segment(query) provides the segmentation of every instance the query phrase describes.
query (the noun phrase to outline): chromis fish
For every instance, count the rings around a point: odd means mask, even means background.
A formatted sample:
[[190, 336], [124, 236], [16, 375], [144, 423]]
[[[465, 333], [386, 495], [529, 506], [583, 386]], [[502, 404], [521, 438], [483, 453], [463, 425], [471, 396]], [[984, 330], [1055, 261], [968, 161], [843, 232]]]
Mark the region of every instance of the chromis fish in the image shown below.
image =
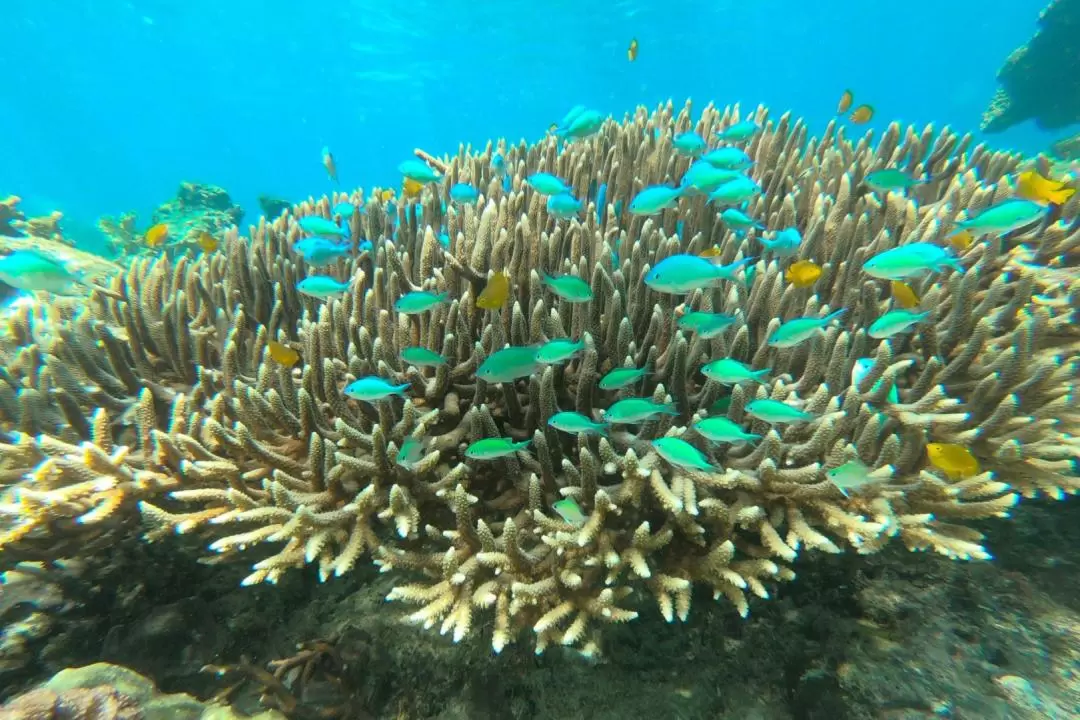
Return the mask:
[[740, 425], [725, 417], [719, 416], [705, 418], [693, 424], [694, 429], [705, 438], [711, 442], [722, 443], [734, 443], [754, 442], [761, 439], [762, 435], [746, 432]]
[[441, 176], [425, 162], [418, 159], [409, 159], [398, 165], [398, 171], [408, 180], [423, 184], [438, 182]]
[[351, 247], [350, 243], [334, 241], [323, 237], [316, 236], [298, 239], [293, 246], [294, 251], [301, 255], [306, 263], [314, 267], [322, 267], [333, 263], [349, 254]]
[[646, 421], [659, 414], [678, 415], [678, 411], [674, 403], [657, 403], [647, 398], [627, 398], [618, 401], [602, 412], [602, 419], [609, 424], [634, 424]]
[[571, 188], [563, 180], [552, 174], [540, 172], [530, 175], [526, 180], [527, 184], [536, 191], [544, 195], [549, 195], [572, 194]]
[[506, 162], [504, 156], [501, 152], [495, 152], [492, 157], [490, 165], [493, 172], [498, 176], [502, 176], [506, 171]]
[[351, 235], [348, 227], [342, 227], [333, 221], [319, 216], [307, 216], [298, 219], [297, 222], [301, 229], [312, 235], [321, 236], [343, 237], [347, 238]]
[[576, 527], [581, 527], [586, 523], [587, 519], [576, 500], [572, 498], [565, 498], [557, 501], [552, 504], [552, 508], [565, 522]]
[[750, 229], [762, 229], [764, 226], [749, 216], [741, 210], [737, 208], [729, 207], [721, 212], [720, 217], [723, 222], [738, 236]]
[[564, 432], [575, 434], [598, 435], [607, 435], [609, 425], [605, 423], [598, 423], [581, 413], [570, 411], [565, 411], [554, 414], [549, 420], [548, 425]]
[[699, 134], [692, 132], [683, 132], [673, 138], [672, 145], [674, 150], [681, 155], [695, 158], [701, 155], [705, 150], [707, 146], [706, 142]]
[[583, 105], [574, 105], [564, 116], [560, 122], [555, 125], [556, 129], [569, 127], [578, 117], [586, 111], [586, 107]]
[[477, 377], [489, 383], [497, 383], [510, 382], [523, 377], [527, 377], [538, 372], [541, 366], [538, 357], [539, 348], [531, 346], [510, 346], [494, 352], [481, 363], [476, 372]]
[[328, 276], [313, 275], [305, 278], [297, 283], [296, 287], [299, 292], [310, 297], [325, 299], [342, 294], [350, 289], [353, 280], [343, 282]]
[[717, 468], [711, 464], [705, 454], [688, 442], [677, 437], [665, 437], [652, 441], [652, 446], [662, 458], [675, 467], [708, 471], [715, 471]]
[[713, 150], [703, 155], [702, 160], [712, 165], [717, 168], [729, 170], [742, 170], [748, 168], [753, 165], [753, 161], [744, 150], [734, 147], [722, 147]]
[[476, 306], [482, 309], [491, 310], [497, 310], [504, 306], [510, 294], [510, 286], [509, 277], [503, 272], [496, 272], [490, 278], [476, 300]]
[[344, 389], [344, 393], [351, 398], [370, 403], [375, 403], [396, 396], [403, 397], [410, 384], [406, 383], [397, 385], [377, 376], [367, 376], [358, 379], [347, 385]]
[[568, 125], [560, 127], [555, 131], [555, 135], [570, 139], [581, 139], [597, 133], [602, 127], [605, 119], [603, 114], [598, 111], [586, 109], [577, 115]]
[[978, 461], [968, 449], [962, 445], [949, 443], [928, 443], [926, 449], [929, 462], [934, 467], [942, 471], [951, 479], [962, 479], [976, 475], [981, 471]]
[[647, 364], [645, 367], [639, 368], [634, 367], [628, 368], [625, 367], [612, 369], [601, 378], [599, 382], [599, 388], [603, 390], [616, 390], [624, 388], [637, 382], [649, 372]]
[[911, 312], [907, 310], [895, 310], [886, 313], [871, 324], [868, 329], [868, 335], [875, 339], [885, 339], [906, 331], [931, 315], [929, 311], [921, 312]]
[[772, 239], [767, 239], [759, 236], [758, 241], [763, 245], [765, 249], [774, 253], [778, 257], [787, 257], [797, 253], [802, 242], [802, 236], [798, 229], [794, 227], [789, 227], [782, 230], [775, 232]]
[[823, 271], [821, 266], [809, 260], [802, 260], [794, 263], [785, 270], [784, 279], [796, 288], [807, 288], [812, 286], [821, 276]]
[[543, 344], [539, 348], [537, 352], [537, 359], [541, 364], [554, 365], [566, 362], [583, 352], [585, 345], [584, 340], [573, 341], [565, 339], [556, 339]]
[[81, 282], [81, 276], [71, 271], [63, 264], [45, 255], [33, 250], [18, 250], [0, 258], [0, 280], [14, 288], [29, 292], [40, 291], [63, 293], [71, 289], [72, 285]]
[[698, 160], [690, 166], [680, 181], [680, 188], [684, 188], [687, 194], [700, 193], [711, 193], [726, 183], [744, 176], [741, 171], [717, 167], [703, 160]]
[[489, 460], [501, 458], [513, 455], [517, 452], [525, 450], [533, 440], [527, 439], [518, 443], [508, 438], [485, 438], [472, 443], [466, 448], [465, 457], [476, 460]]
[[461, 204], [475, 204], [479, 197], [479, 192], [473, 185], [466, 183], [457, 183], [449, 189], [449, 196], [452, 201]]
[[629, 211], [636, 215], [651, 215], [659, 213], [674, 206], [685, 192], [685, 188], [674, 188], [662, 185], [653, 185], [645, 188], [636, 194], [629, 206]]
[[567, 192], [549, 196], [546, 203], [546, 208], [549, 214], [559, 219], [568, 220], [578, 216], [583, 208], [583, 203]]
[[423, 456], [423, 442], [419, 439], [411, 436], [404, 439], [398, 452], [395, 459], [396, 464], [406, 470], [411, 472], [414, 468], [416, 464]]
[[[874, 358], [858, 358], [854, 364], [851, 373], [851, 384], [854, 389], [858, 390], [862, 382], [870, 373], [875, 363]], [[887, 402], [897, 405], [900, 401], [897, 387], [894, 384], [890, 389], [887, 396]], [[869, 391], [875, 394], [881, 386], [884, 380], [878, 380]]]
[[748, 382], [765, 382], [770, 371], [767, 367], [756, 371], [748, 365], [732, 358], [723, 358], [711, 362], [702, 367], [702, 373], [707, 377], [717, 382], [727, 385], [733, 385]]
[[887, 168], [868, 173], [864, 179], [864, 183], [873, 190], [884, 192], [905, 191], [917, 185], [928, 182], [928, 179], [917, 179], [912, 177], [907, 173], [901, 170], [893, 168]]
[[964, 267], [948, 248], [930, 243], [916, 242], [903, 245], [880, 253], [868, 259], [863, 266], [863, 271], [875, 278], [890, 280], [902, 280], [928, 272], [938, 272], [949, 266], [958, 272], [964, 272]]
[[592, 289], [586, 281], [574, 275], [565, 275], [553, 276], [545, 274], [542, 280], [543, 284], [550, 288], [556, 295], [570, 303], [581, 303], [590, 301], [593, 297]]
[[709, 194], [708, 202], [723, 205], [739, 205], [750, 200], [757, 195], [763, 193], [763, 189], [752, 179], [743, 174], [722, 184]]
[[1031, 200], [1012, 198], [996, 203], [972, 217], [956, 223], [956, 227], [961, 230], [968, 230], [975, 236], [988, 235], [999, 236], [1026, 226], [1043, 219], [1049, 209]]
[[334, 183], [338, 183], [338, 175], [335, 161], [329, 147], [323, 147], [321, 155], [322, 155], [322, 163], [327, 172], [328, 176]]
[[333, 213], [340, 216], [344, 219], [352, 218], [350, 217], [358, 211], [363, 212], [362, 209], [350, 202], [342, 202], [335, 205], [332, 210]]
[[428, 291], [414, 291], [406, 294], [398, 299], [394, 304], [395, 310], [405, 315], [424, 313], [439, 305], [449, 302], [449, 292], [436, 293]]
[[826, 326], [837, 319], [847, 311], [844, 307], [821, 318], [811, 317], [801, 317], [782, 323], [768, 340], [767, 345], [771, 347], [784, 348], [790, 348], [802, 343], [823, 332]]
[[1021, 198], [1045, 205], [1051, 204], [1062, 205], [1077, 191], [1073, 188], [1067, 187], [1066, 183], [1053, 180], [1045, 177], [1036, 171], [1027, 171], [1019, 174], [1017, 181], [1017, 193]]
[[836, 486], [845, 497], [849, 497], [849, 492], [877, 482], [876, 478], [870, 477], [870, 469], [858, 459], [853, 459], [835, 468], [828, 470], [825, 474], [827, 479]]
[[920, 299], [911, 286], [904, 282], [898, 280], [894, 280], [890, 282], [891, 294], [893, 298], [899, 306], [906, 309], [910, 309], [919, 305]]
[[739, 269], [752, 262], [753, 258], [746, 258], [727, 265], [717, 265], [709, 259], [687, 254], [676, 254], [663, 259], [647, 273], [644, 283], [655, 291], [670, 294], [684, 294], [700, 288], [712, 287], [721, 281], [734, 279]]
[[677, 326], [681, 329], [690, 330], [704, 339], [711, 339], [719, 335], [738, 320], [736, 316], [720, 313], [700, 311], [694, 311], [685, 314], [677, 320]]
[[717, 137], [721, 140], [731, 142], [739, 142], [749, 140], [760, 131], [761, 127], [753, 120], [745, 120], [736, 123], [721, 131], [717, 131]]
[[772, 424], [808, 422], [817, 419], [815, 415], [799, 409], [784, 402], [771, 399], [757, 399], [748, 403], [745, 408], [746, 413], [755, 418]]
[[420, 346], [411, 346], [402, 349], [400, 353], [401, 359], [408, 364], [420, 367], [436, 367], [448, 364], [448, 359], [441, 354], [427, 348]]

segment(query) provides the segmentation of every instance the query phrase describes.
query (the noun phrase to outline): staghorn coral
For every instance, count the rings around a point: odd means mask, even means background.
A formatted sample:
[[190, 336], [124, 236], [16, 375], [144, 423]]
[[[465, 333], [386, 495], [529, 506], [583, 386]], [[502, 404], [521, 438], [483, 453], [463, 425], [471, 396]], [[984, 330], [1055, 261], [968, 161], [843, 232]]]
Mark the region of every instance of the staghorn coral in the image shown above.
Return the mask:
[[[738, 108], [706, 108], [698, 121], [669, 105], [606, 124], [598, 136], [560, 148], [554, 137], [535, 145], [501, 146], [513, 179], [508, 193], [489, 168], [494, 146], [450, 158], [445, 186], [470, 179], [485, 195], [479, 206], [445, 210], [432, 192], [389, 217], [376, 201], [350, 220], [353, 237], [372, 238], [375, 254], [343, 261], [330, 272], [357, 280], [343, 297], [321, 304], [296, 292], [307, 270], [288, 248], [299, 235], [296, 215], [329, 214], [338, 197], [303, 203], [290, 214], [252, 228], [249, 239], [230, 229], [220, 254], [135, 260], [111, 288], [127, 300], [95, 296], [91, 311], [47, 350], [53, 358], [74, 357], [80, 382], [63, 384], [39, 349], [20, 344], [14, 374], [37, 394], [0, 407], [27, 435], [4, 453], [82, 440], [88, 468], [111, 429], [114, 454], [125, 432], [134, 451], [112, 463], [152, 482], [115, 481], [125, 491], [118, 515], [137, 497], [152, 540], [174, 532], [206, 534], [217, 563], [266, 547], [243, 583], [276, 582], [286, 571], [313, 564], [324, 581], [367, 559], [405, 576], [389, 598], [419, 605], [409, 619], [461, 639], [492, 619], [491, 642], [496, 651], [531, 631], [538, 651], [559, 643], [596, 653], [602, 625], [633, 620], [650, 595], [667, 621], [687, 619], [695, 586], [705, 587], [746, 615], [752, 597], [767, 597], [804, 551], [874, 553], [891, 540], [959, 559], [989, 558], [969, 520], [1006, 515], [1020, 496], [1062, 496], [1080, 490], [1074, 466], [1080, 417], [1074, 398], [1078, 360], [1057, 314], [1033, 301], [1035, 278], [1006, 269], [1011, 257], [1003, 240], [978, 243], [964, 255], [967, 272], [929, 276], [915, 287], [935, 316], [911, 335], [872, 341], [865, 329], [889, 304], [886, 285], [859, 273], [865, 258], [904, 241], [942, 242], [958, 215], [1012, 194], [1020, 157], [992, 152], [950, 132], [892, 126], [875, 145], [869, 136], [850, 142], [836, 124], [812, 140], [801, 121], [754, 112], [765, 127], [748, 148], [764, 193], [749, 210], [773, 229], [797, 225], [805, 237], [799, 256], [817, 260], [825, 271], [813, 289], [785, 285], [781, 261], [758, 259], [752, 285], [739, 280], [686, 297], [688, 306], [740, 314], [737, 326], [713, 341], [685, 336], [675, 326], [676, 297], [654, 293], [643, 281], [647, 270], [669, 254], [718, 246], [724, 263], [759, 253], [757, 237], [735, 238], [700, 197], [652, 219], [617, 213], [614, 199], [680, 176], [690, 162], [671, 153], [672, 135], [693, 128], [706, 137], [741, 117]], [[818, 420], [781, 429], [750, 423], [764, 438], [756, 447], [710, 447], [718, 472], [674, 470], [657, 457], [648, 440], [668, 434], [694, 439], [688, 425], [724, 398], [729, 418], [744, 422], [747, 401], [765, 397], [802, 402]], [[621, 366], [652, 367], [643, 394], [677, 403], [680, 415], [596, 440], [559, 434], [545, 423], [558, 408], [593, 413], [617, 398], [595, 387], [604, 371]], [[583, 358], [512, 384], [490, 385], [474, 375], [479, 362], [496, 349], [566, 336], [585, 340]], [[556, 172], [594, 203], [583, 220], [555, 221], [523, 178], [536, 171]], [[782, 319], [847, 307], [847, 322], [794, 349], [770, 349], [764, 342]], [[768, 384], [723, 389], [697, 373], [703, 361], [726, 354], [773, 370]], [[413, 386], [406, 401], [359, 407], [341, 394], [346, 382], [369, 373], [404, 380]], [[932, 441], [965, 443], [983, 465], [978, 475], [953, 481], [925, 466], [925, 444]], [[900, 166], [935, 179], [904, 196], [860, 193], [862, 176], [881, 166]], [[483, 464], [463, 459], [467, 442], [497, 436], [532, 439], [532, 452]], [[544, 291], [540, 273], [574, 273], [590, 282], [595, 298], [586, 305], [565, 303]], [[823, 474], [856, 456], [873, 469], [877, 482], [847, 498]], [[448, 291], [453, 301], [423, 316], [397, 315], [392, 302], [418, 287]], [[511, 303], [500, 311], [478, 310], [474, 302], [490, 272], [503, 270], [514, 282]], [[134, 430], [88, 414], [94, 393], [138, 412]], [[419, 343], [448, 356], [450, 365], [427, 371], [402, 364], [398, 352]], [[304, 363], [290, 370], [268, 358], [270, 339], [300, 348]], [[59, 416], [39, 375], [43, 366], [56, 374], [71, 411]], [[1018, 240], [1050, 239], [1074, 247], [1078, 231], [1063, 221]], [[425, 455], [407, 470], [393, 460], [408, 437], [426, 440]], [[578, 527], [548, 509], [561, 497], [574, 497], [587, 517]], [[866, 355], [875, 359], [869, 375], [852, 387], [851, 366]], [[610, 204], [595, 210], [595, 186], [605, 184]], [[19, 552], [33, 532], [0, 548]], [[437, 236], [444, 225], [451, 242], [444, 249]], [[74, 518], [99, 506], [82, 501]], [[48, 542], [51, 524], [33, 527]], [[71, 477], [46, 492], [65, 493]], [[901, 402], [885, 402], [894, 387]]]
[[17, 208], [21, 198], [14, 195], [10, 195], [0, 201], [0, 236], [15, 237], [22, 235], [21, 230], [17, 227], [17, 223], [25, 222], [26, 218], [24, 214]]

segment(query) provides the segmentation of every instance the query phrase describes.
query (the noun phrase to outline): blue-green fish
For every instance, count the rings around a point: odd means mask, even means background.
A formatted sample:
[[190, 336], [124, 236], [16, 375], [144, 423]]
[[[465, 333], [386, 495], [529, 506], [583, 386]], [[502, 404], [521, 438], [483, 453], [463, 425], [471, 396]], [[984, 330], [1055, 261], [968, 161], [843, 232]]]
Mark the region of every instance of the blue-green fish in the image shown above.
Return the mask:
[[685, 192], [685, 188], [674, 188], [662, 185], [655, 185], [644, 188], [634, 197], [629, 206], [629, 211], [636, 215], [654, 215], [674, 206]]
[[767, 344], [771, 347], [784, 348], [790, 348], [808, 340], [823, 331], [828, 324], [837, 319], [845, 312], [844, 307], [821, 318], [809, 317], [801, 317], [783, 323], [770, 337]]
[[428, 164], [418, 159], [410, 159], [401, 163], [397, 168], [400, 173], [407, 178], [422, 184], [438, 182], [440, 177]]
[[740, 176], [722, 184], [709, 194], [708, 202], [724, 205], [739, 205], [750, 200], [763, 191], [759, 184], [752, 179], [744, 175]]
[[341, 227], [333, 221], [319, 216], [308, 216], [299, 219], [297, 222], [301, 229], [310, 234], [318, 236], [327, 236], [348, 238], [350, 234], [348, 227]]
[[864, 183], [872, 189], [883, 192], [904, 191], [916, 185], [928, 182], [928, 180], [913, 178], [902, 170], [893, 168], [879, 170], [868, 173], [864, 179]]
[[718, 139], [731, 142], [739, 142], [751, 139], [761, 128], [757, 123], [751, 120], [745, 120], [736, 123], [721, 131], [716, 132]]
[[702, 158], [702, 160], [718, 168], [729, 170], [741, 170], [750, 167], [753, 163], [752, 159], [742, 149], [734, 147], [722, 147], [713, 150], [705, 154]]
[[744, 212], [737, 208], [729, 207], [721, 212], [720, 218], [737, 236], [749, 229], [762, 229], [764, 226], [749, 216]]
[[585, 523], [587, 519], [576, 500], [572, 498], [565, 498], [557, 501], [552, 504], [552, 508], [565, 522], [576, 527], [582, 527]]
[[344, 388], [344, 394], [354, 399], [370, 403], [374, 403], [396, 395], [403, 397], [410, 384], [406, 383], [396, 385], [376, 376], [367, 376], [354, 381]]
[[562, 119], [556, 126], [556, 129], [567, 128], [581, 115], [586, 112], [586, 107], [583, 105], [576, 105], [570, 109]]
[[574, 275], [565, 275], [553, 276], [545, 274], [542, 280], [557, 296], [571, 303], [589, 302], [593, 297], [592, 289], [586, 281]]
[[489, 383], [511, 382], [517, 379], [530, 376], [537, 373], [541, 367], [538, 357], [539, 348], [531, 346], [512, 346], [496, 351], [485, 359], [476, 371], [477, 377]]
[[416, 438], [410, 436], [404, 439], [395, 460], [396, 464], [408, 471], [412, 471], [417, 463], [423, 456], [423, 442]]
[[719, 335], [738, 320], [736, 316], [720, 313], [701, 311], [693, 311], [685, 314], [677, 320], [677, 324], [679, 328], [692, 331], [704, 339], [711, 339]]
[[573, 358], [584, 350], [585, 344], [583, 340], [575, 341], [564, 339], [556, 339], [543, 344], [537, 351], [537, 359], [540, 363], [551, 365], [560, 364]]
[[501, 176], [505, 174], [506, 170], [506, 162], [504, 157], [501, 152], [496, 152], [493, 156], [490, 164], [493, 172], [496, 176]]
[[617, 368], [613, 369], [604, 375], [599, 382], [600, 389], [605, 390], [616, 390], [621, 389], [637, 382], [649, 372], [648, 366], [640, 368]]
[[466, 183], [457, 183], [450, 188], [449, 192], [449, 196], [452, 201], [461, 204], [472, 204], [476, 203], [479, 197], [479, 192], [473, 185]]
[[402, 349], [400, 355], [403, 361], [411, 365], [422, 367], [436, 367], [448, 364], [448, 359], [441, 354], [427, 348], [420, 346], [412, 346]]
[[357, 211], [363, 212], [363, 209], [358, 207], [350, 202], [342, 202], [337, 204], [333, 208], [333, 213], [340, 216], [344, 219], [348, 219]]
[[583, 414], [571, 411], [564, 411], [555, 414], [549, 419], [548, 424], [561, 431], [574, 434], [599, 435], [607, 435], [609, 425], [605, 423], [596, 423]]
[[802, 241], [802, 237], [798, 229], [794, 227], [789, 227], [774, 233], [774, 237], [770, 240], [759, 236], [758, 241], [764, 246], [766, 250], [773, 252], [777, 257], [788, 257], [797, 253]]
[[692, 469], [708, 471], [715, 471], [716, 469], [702, 452], [686, 441], [676, 437], [666, 437], [655, 440], [651, 443], [661, 457], [673, 466], [685, 469]]
[[670, 294], [684, 294], [700, 288], [705, 288], [715, 285], [721, 281], [734, 279], [738, 270], [745, 265], [753, 262], [753, 258], [747, 258], [725, 266], [717, 265], [708, 259], [688, 254], [676, 254], [663, 259], [646, 274], [645, 281], [646, 285], [658, 292]]
[[531, 442], [531, 438], [517, 443], [508, 438], [485, 438], [470, 444], [465, 452], [465, 457], [476, 460], [492, 460], [512, 455], [519, 451], [524, 451]]
[[403, 314], [418, 314], [426, 312], [439, 305], [448, 302], [449, 292], [435, 293], [428, 291], [414, 291], [408, 293], [397, 300], [394, 305], [395, 310]]
[[548, 195], [572, 194], [571, 188], [561, 179], [549, 173], [545, 173], [541, 172], [530, 175], [526, 181], [528, 185], [541, 194]]
[[342, 282], [328, 276], [312, 275], [298, 282], [296, 286], [298, 291], [303, 294], [315, 298], [324, 299], [342, 294], [350, 289], [352, 281]]
[[305, 262], [314, 267], [322, 267], [333, 263], [349, 254], [351, 249], [351, 244], [347, 242], [341, 242], [322, 237], [317, 236], [299, 239], [293, 245], [293, 250], [303, 257]]
[[948, 248], [931, 243], [917, 242], [903, 245], [880, 253], [869, 259], [863, 264], [863, 271], [875, 278], [890, 280], [901, 280], [928, 272], [938, 272], [949, 266], [958, 272], [964, 272], [964, 267]]
[[[862, 381], [870, 372], [874, 365], [875, 361], [873, 358], [860, 358], [855, 361], [851, 373], [851, 385], [857, 390]], [[897, 387], [894, 384], [890, 389], [887, 398], [887, 402], [894, 404], [899, 404], [899, 396]], [[879, 379], [872, 387], [870, 392], [876, 392], [881, 386], [884, 381]]]
[[726, 183], [741, 177], [745, 177], [741, 171], [717, 167], [703, 159], [697, 161], [690, 166], [680, 181], [680, 187], [686, 189], [688, 194], [692, 191], [703, 193], [710, 193]]
[[895, 310], [886, 313], [872, 323], [868, 329], [869, 336], [875, 339], [884, 339], [906, 331], [931, 315], [929, 311], [921, 312], [913, 312], [906, 310]]
[[678, 415], [678, 411], [674, 403], [657, 403], [647, 398], [626, 398], [618, 401], [602, 412], [602, 419], [606, 422], [612, 424], [636, 424], [647, 420], [659, 414]]
[[19, 250], [0, 258], [0, 280], [14, 288], [28, 292], [41, 291], [60, 293], [68, 291], [72, 285], [81, 281], [80, 276], [67, 269], [63, 264], [33, 250]]
[[556, 135], [571, 139], [581, 139], [599, 132], [604, 122], [604, 115], [597, 110], [583, 110], [574, 117], [569, 124], [561, 127], [555, 131]]
[[549, 214], [559, 219], [568, 220], [577, 217], [583, 208], [583, 203], [572, 195], [568, 193], [561, 193], [561, 194], [549, 196], [546, 204], [546, 208]]
[[869, 477], [870, 471], [868, 467], [857, 458], [825, 472], [827, 479], [835, 485], [845, 497], [849, 497], [849, 491], [858, 489], [876, 482], [874, 478]]
[[1001, 235], [1026, 226], [1044, 218], [1049, 208], [1029, 200], [1014, 198], [996, 203], [971, 218], [956, 223], [957, 230], [967, 230], [977, 236], [989, 234]]
[[723, 358], [708, 363], [702, 369], [702, 373], [707, 377], [722, 384], [731, 385], [747, 382], [763, 382], [767, 380], [768, 368], [754, 370], [746, 364], [731, 358]]
[[722, 416], [705, 418], [693, 424], [694, 429], [709, 441], [714, 442], [733, 443], [753, 442], [761, 439], [762, 435], [745, 432], [741, 426], [727, 418]]
[[684, 132], [674, 137], [672, 144], [675, 151], [681, 155], [689, 157], [698, 157], [704, 152], [707, 146], [706, 142], [699, 134], [692, 132]]
[[781, 423], [795, 423], [813, 421], [817, 416], [801, 410], [784, 402], [770, 399], [757, 399], [748, 403], [745, 408], [747, 414], [753, 417], [772, 424]]

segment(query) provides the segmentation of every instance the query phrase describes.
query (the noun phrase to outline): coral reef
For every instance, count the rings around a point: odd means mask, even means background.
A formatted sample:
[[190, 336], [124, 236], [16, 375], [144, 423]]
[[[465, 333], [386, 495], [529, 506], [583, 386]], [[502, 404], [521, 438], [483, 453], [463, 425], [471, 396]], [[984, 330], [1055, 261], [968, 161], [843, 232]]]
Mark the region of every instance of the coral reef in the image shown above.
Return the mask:
[[[1014, 194], [1018, 156], [992, 152], [950, 132], [891, 126], [879, 141], [847, 139], [839, 125], [812, 139], [801, 121], [753, 111], [764, 128], [747, 147], [764, 193], [747, 210], [772, 228], [798, 227], [805, 238], [797, 256], [817, 260], [824, 272], [812, 289], [784, 283], [784, 258], [758, 258], [751, 283], [743, 276], [685, 297], [686, 306], [738, 316], [726, 335], [707, 340], [680, 332], [674, 319], [684, 298], [658, 294], [643, 282], [648, 270], [669, 255], [718, 247], [724, 264], [761, 254], [758, 234], [735, 235], [701, 197], [649, 219], [629, 214], [624, 203], [641, 187], [678, 179], [690, 162], [671, 151], [672, 135], [695, 128], [704, 138], [746, 116], [736, 108], [705, 108], [698, 122], [670, 105], [605, 124], [598, 136], [561, 147], [558, 141], [462, 150], [448, 161], [445, 187], [388, 215], [378, 202], [350, 219], [352, 236], [372, 239], [374, 252], [340, 261], [328, 272], [355, 281], [344, 295], [321, 304], [296, 290], [309, 269], [290, 251], [302, 215], [330, 216], [335, 201], [365, 202], [363, 193], [308, 202], [242, 237], [230, 228], [219, 254], [134, 259], [111, 286], [124, 300], [95, 295], [88, 312], [66, 318], [23, 307], [12, 316], [12, 340], [0, 347], [9, 374], [0, 386], [0, 415], [14, 430], [0, 448], [6, 499], [0, 562], [81, 553], [134, 522], [137, 505], [153, 541], [178, 533], [208, 536], [214, 563], [255, 556], [244, 584], [277, 583], [289, 570], [312, 565], [324, 581], [368, 558], [398, 579], [388, 598], [421, 606], [408, 618], [458, 639], [482, 631], [496, 651], [530, 633], [537, 651], [562, 644], [592, 655], [600, 648], [600, 628], [633, 620], [652, 601], [667, 622], [686, 621], [699, 587], [746, 615], [752, 598], [767, 598], [803, 555], [877, 552], [892, 542], [958, 559], [989, 559], [973, 521], [1006, 515], [1020, 497], [1062, 497], [1080, 490], [1075, 332], [1070, 313], [1035, 299], [1041, 288], [1033, 273], [1006, 269], [1016, 245], [1038, 254], [1080, 245], [1076, 197], [1062, 209], [1063, 219], [1006, 240], [988, 238], [964, 251], [965, 273], [949, 271], [914, 283], [932, 318], [909, 335], [874, 341], [866, 329], [890, 304], [887, 284], [860, 273], [866, 258], [903, 242], [944, 242], [958, 216]], [[650, 367], [642, 396], [676, 404], [678, 414], [598, 438], [560, 434], [546, 423], [559, 408], [592, 415], [633, 391], [601, 392], [595, 383], [604, 372], [622, 366]], [[583, 357], [512, 383], [488, 384], [475, 371], [495, 350], [567, 337], [585, 341]], [[590, 206], [584, 219], [556, 220], [524, 178], [541, 170], [565, 177]], [[707, 447], [687, 427], [720, 402], [727, 417], [764, 436], [757, 445]], [[769, 347], [767, 340], [783, 320], [846, 307], [846, 321], [792, 350]], [[767, 382], [726, 389], [698, 374], [702, 362], [725, 355], [771, 370]], [[710, 453], [716, 471], [675, 469], [660, 458], [649, 440], [680, 435]], [[372, 374], [409, 383], [406, 400], [363, 405], [342, 395], [348, 381]], [[972, 477], [951, 478], [925, 462], [929, 441], [968, 446], [982, 468]], [[893, 165], [935, 178], [904, 195], [860, 192], [867, 171]], [[747, 417], [748, 402], [767, 398], [802, 404], [816, 420], [779, 429]], [[465, 445], [488, 436], [531, 440], [531, 451], [486, 462], [466, 459]], [[577, 275], [591, 285], [591, 303], [569, 303], [544, 290], [541, 273]], [[844, 494], [824, 473], [856, 458], [871, 468], [874, 483]], [[479, 310], [475, 298], [495, 270], [510, 276], [513, 294], [503, 310]], [[422, 315], [398, 314], [393, 304], [405, 291], [444, 290], [451, 300]], [[428, 371], [402, 363], [400, 350], [419, 344], [449, 357], [449, 364]], [[484, 195], [480, 205], [443, 208], [443, 194], [457, 181], [472, 181]], [[270, 358], [270, 340], [299, 348], [304, 362], [289, 368]], [[408, 438], [424, 441], [424, 456], [406, 467], [394, 461]], [[560, 498], [574, 498], [585, 516], [579, 524], [549, 509]], [[490, 166], [498, 148], [512, 177], [508, 192]], [[872, 359], [870, 374], [853, 385], [851, 370], [859, 358]], [[1073, 283], [1055, 291], [1070, 309], [1080, 306]], [[595, 207], [600, 185], [609, 201]]]
[[1056, 142], [1052, 145], [1051, 150], [1052, 154], [1061, 160], [1068, 161], [1080, 161], [1080, 133], [1063, 139]]
[[1029, 42], [1012, 52], [998, 72], [997, 78], [1000, 86], [983, 115], [981, 128], [990, 133], [1000, 132], [1032, 118], [1040, 128], [1053, 130], [1080, 123], [1080, 0], [1052, 0], [1040, 14], [1038, 21], [1039, 29]]

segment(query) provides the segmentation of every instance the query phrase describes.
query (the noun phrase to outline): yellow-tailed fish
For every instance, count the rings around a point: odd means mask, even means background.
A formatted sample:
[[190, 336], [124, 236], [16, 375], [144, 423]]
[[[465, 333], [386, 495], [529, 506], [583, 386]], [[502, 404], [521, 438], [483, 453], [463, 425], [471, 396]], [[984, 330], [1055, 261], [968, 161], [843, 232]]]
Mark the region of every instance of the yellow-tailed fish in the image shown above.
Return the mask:
[[268, 342], [268, 354], [273, 361], [290, 369], [297, 364], [301, 357], [298, 351], [279, 342], [272, 340]]
[[476, 306], [482, 309], [491, 310], [497, 310], [504, 306], [510, 294], [510, 286], [509, 277], [503, 272], [497, 272], [492, 275], [476, 300]]
[[1025, 171], [1018, 176], [1017, 194], [1022, 198], [1036, 202], [1042, 205], [1052, 204], [1059, 205], [1064, 204], [1075, 192], [1074, 188], [1066, 187], [1065, 183], [1052, 180], [1047, 178], [1035, 171]]
[[947, 443], [927, 443], [927, 450], [928, 460], [932, 466], [942, 471], [951, 479], [960, 479], [973, 476], [979, 473], [980, 469], [978, 461], [967, 448], [959, 444]]
[[158, 223], [149, 228], [144, 235], [144, 239], [148, 247], [156, 247], [160, 246], [166, 241], [168, 234], [168, 226], [164, 223]]
[[901, 308], [910, 309], [918, 306], [921, 300], [911, 286], [903, 281], [893, 280], [890, 284], [892, 297]]
[[209, 253], [215, 251], [219, 245], [217, 240], [208, 231], [201, 231], [196, 241], [199, 246], [205, 253]]
[[801, 260], [788, 267], [784, 276], [785, 280], [797, 288], [806, 288], [810, 287], [819, 279], [822, 274], [822, 268], [811, 260]]

